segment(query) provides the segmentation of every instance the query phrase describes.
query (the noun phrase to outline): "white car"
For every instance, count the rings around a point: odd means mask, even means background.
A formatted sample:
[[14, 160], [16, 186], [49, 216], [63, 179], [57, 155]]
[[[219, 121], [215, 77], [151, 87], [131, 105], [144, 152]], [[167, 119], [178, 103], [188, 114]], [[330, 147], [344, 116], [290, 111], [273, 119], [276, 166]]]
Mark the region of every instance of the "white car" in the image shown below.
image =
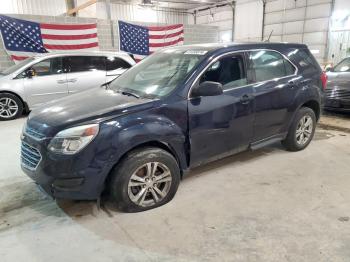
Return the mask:
[[14, 119], [21, 115], [24, 110], [29, 111], [38, 106], [50, 101], [60, 98], [101, 85], [114, 79], [136, 63], [128, 54], [119, 52], [106, 52], [98, 51], [96, 52], [81, 52], [49, 53], [29, 58], [7, 69], [0, 73], [0, 120], [9, 120]]

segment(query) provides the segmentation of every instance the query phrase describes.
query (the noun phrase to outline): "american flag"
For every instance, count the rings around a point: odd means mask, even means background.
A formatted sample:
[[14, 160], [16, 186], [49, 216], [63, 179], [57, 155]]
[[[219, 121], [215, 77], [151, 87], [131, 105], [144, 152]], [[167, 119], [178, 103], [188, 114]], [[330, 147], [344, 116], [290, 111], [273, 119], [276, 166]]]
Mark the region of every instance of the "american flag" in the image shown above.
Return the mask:
[[134, 55], [135, 60], [138, 61], [142, 59], [146, 56], [162, 48], [170, 46], [178, 45], [182, 45], [184, 40], [184, 32], [182, 24], [178, 24], [163, 26], [141, 26], [128, 23], [122, 21], [118, 21], [119, 27], [120, 50], [127, 52]]
[[98, 49], [97, 27], [96, 24], [76, 24], [72, 25], [66, 24], [56, 24], [38, 23], [30, 21], [18, 19], [2, 15], [0, 15], [0, 28], [4, 46], [7, 52], [15, 62], [22, 60], [40, 53], [45, 53], [53, 51], [68, 50], [89, 50]]

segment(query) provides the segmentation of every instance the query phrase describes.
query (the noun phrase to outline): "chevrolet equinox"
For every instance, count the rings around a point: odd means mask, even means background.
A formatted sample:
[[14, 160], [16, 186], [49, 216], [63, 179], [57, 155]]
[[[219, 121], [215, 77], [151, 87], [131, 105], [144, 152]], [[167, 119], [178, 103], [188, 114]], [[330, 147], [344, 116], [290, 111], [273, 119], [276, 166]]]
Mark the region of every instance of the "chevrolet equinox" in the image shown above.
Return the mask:
[[244, 44], [210, 44], [181, 46], [164, 49], [151, 55], [113, 81], [84, 92], [51, 102], [32, 111], [23, 129], [21, 148], [21, 164], [23, 171], [50, 195], [56, 198], [83, 199], [99, 199], [103, 191], [108, 193], [119, 209], [128, 212], [142, 211], [160, 206], [168, 202], [174, 197], [181, 179], [191, 168], [249, 149], [256, 149], [280, 141], [288, 151], [299, 151], [308, 146], [313, 137], [317, 121], [320, 116], [321, 99], [328, 79], [305, 44], [265, 43], [248, 43]]

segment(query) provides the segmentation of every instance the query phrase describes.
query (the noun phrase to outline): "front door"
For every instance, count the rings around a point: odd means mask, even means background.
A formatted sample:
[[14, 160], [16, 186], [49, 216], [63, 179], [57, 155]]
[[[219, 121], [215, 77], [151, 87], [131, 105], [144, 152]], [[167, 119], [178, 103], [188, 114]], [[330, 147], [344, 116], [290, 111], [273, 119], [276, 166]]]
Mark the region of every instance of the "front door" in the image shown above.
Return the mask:
[[68, 68], [67, 79], [68, 85], [68, 89], [70, 94], [79, 92], [87, 90], [96, 87], [100, 86], [106, 82], [106, 74], [105, 57], [95, 56], [71, 56], [65, 58], [65, 63]]
[[223, 86], [223, 94], [218, 96], [196, 97], [190, 97], [188, 103], [189, 125], [191, 152], [191, 166], [195, 166], [245, 149], [249, 146], [253, 133], [253, 121], [254, 117], [253, 108], [253, 101], [254, 95], [252, 85], [247, 77], [247, 73], [245, 59], [245, 53], [237, 53], [228, 55], [211, 64], [207, 70], [203, 73], [195, 85], [205, 81], [212, 81], [221, 83]]
[[26, 76], [23, 80], [25, 93], [27, 97], [27, 101], [30, 108], [34, 107], [39, 105], [68, 95], [66, 74], [63, 68], [62, 58], [58, 57], [56, 58], [49, 58], [32, 65], [30, 69], [32, 69], [34, 74], [31, 78]]

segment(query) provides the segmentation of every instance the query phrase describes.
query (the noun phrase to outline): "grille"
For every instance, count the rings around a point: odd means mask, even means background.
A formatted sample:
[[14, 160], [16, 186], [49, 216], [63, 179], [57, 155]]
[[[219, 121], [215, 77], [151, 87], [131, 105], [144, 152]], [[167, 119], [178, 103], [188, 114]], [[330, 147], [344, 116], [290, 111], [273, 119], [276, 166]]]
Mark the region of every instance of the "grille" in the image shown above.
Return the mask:
[[350, 90], [348, 89], [339, 89], [333, 88], [335, 89], [327, 89], [325, 90], [326, 96], [327, 98], [336, 99], [341, 99], [350, 100]]
[[36, 149], [23, 142], [22, 141], [21, 150], [21, 163], [24, 168], [31, 170], [35, 170], [39, 164], [41, 160], [41, 156], [40, 152]]
[[35, 139], [40, 140], [45, 138], [45, 136], [37, 131], [31, 128], [27, 127], [25, 129], [25, 133], [29, 136]]

